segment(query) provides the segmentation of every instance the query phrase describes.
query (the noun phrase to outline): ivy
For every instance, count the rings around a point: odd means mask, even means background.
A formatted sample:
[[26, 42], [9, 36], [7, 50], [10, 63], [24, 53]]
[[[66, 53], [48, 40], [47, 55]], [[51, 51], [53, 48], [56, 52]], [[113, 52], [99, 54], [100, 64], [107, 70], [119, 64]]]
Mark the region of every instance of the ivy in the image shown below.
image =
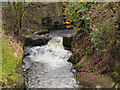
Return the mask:
[[86, 24], [89, 20], [88, 13], [87, 15], [88, 11], [89, 6], [90, 8], [91, 3], [85, 2], [71, 2], [67, 4], [64, 5], [66, 5], [65, 14], [66, 14], [66, 18], [68, 21], [73, 22], [75, 26], [74, 29], [76, 31], [82, 31], [82, 32], [86, 31], [85, 22]]
[[[102, 15], [97, 17], [98, 20], [97, 20], [93, 22], [94, 21], [89, 21], [89, 16], [87, 15], [94, 13], [91, 11], [89, 11], [89, 8], [95, 5], [101, 10], [107, 12], [104, 9], [104, 7], [112, 7], [114, 10], [113, 4], [111, 3], [106, 3], [94, 2], [90, 3], [86, 2], [72, 2], [65, 4], [66, 6], [65, 12], [66, 16], [66, 19], [71, 22], [73, 22], [75, 26], [74, 29], [77, 33], [79, 30], [79, 33], [86, 33], [88, 30], [88, 28], [91, 30], [90, 33], [91, 38], [91, 42], [93, 42], [98, 54], [101, 55], [108, 50], [104, 49], [106, 48], [106, 46], [112, 43], [117, 39], [115, 39], [116, 37], [116, 29], [119, 27], [116, 25], [117, 19], [114, 17], [112, 17], [106, 20], [106, 18]], [[110, 11], [106, 13], [108, 14], [108, 13], [112, 15], [113, 15], [112, 9], [110, 9]], [[90, 27], [88, 27], [85, 25], [87, 24], [89, 23]], [[88, 49], [87, 51], [89, 51]]]

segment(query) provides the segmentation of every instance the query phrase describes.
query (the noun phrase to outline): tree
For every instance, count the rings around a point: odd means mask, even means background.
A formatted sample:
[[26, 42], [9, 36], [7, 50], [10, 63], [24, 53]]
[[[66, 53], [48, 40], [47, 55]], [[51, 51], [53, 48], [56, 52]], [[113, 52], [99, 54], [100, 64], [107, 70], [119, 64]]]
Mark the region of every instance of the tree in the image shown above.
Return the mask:
[[26, 7], [25, 4], [24, 6], [25, 2], [9, 2], [8, 4], [8, 8], [10, 8], [10, 11], [12, 12], [10, 12], [12, 20], [13, 21], [9, 23], [11, 23], [11, 25], [8, 25], [4, 23], [8, 28], [10, 26], [14, 32], [15, 34], [20, 36], [21, 34], [23, 23], [23, 17], [25, 13], [28, 8], [33, 2], [28, 3]]
[[16, 30], [20, 36], [22, 28], [23, 14], [24, 16], [23, 9], [23, 2], [10, 2], [10, 7], [11, 5], [12, 12], [14, 16], [14, 18], [16, 22], [14, 23]]

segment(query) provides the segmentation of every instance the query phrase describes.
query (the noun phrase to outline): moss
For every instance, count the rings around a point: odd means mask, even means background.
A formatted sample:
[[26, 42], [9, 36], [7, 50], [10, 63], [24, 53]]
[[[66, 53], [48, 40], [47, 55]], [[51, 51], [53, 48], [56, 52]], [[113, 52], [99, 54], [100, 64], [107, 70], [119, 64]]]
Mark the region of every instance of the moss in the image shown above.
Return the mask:
[[76, 62], [73, 58], [72, 56], [67, 60], [70, 62], [74, 64], [76, 64]]
[[40, 35], [44, 34], [49, 33], [48, 29], [42, 29], [36, 34]]
[[86, 59], [87, 55], [86, 55], [77, 63], [77, 67], [81, 67], [80, 68], [84, 66], [84, 63]]
[[[18, 47], [14, 46], [15, 47], [10, 46], [10, 43], [12, 41], [7, 40], [9, 39], [7, 36], [3, 35], [2, 39], [3, 37], [2, 48], [2, 86], [7, 88], [8, 87], [15, 87], [17, 83], [15, 83], [15, 81], [17, 78], [18, 77], [22, 76], [21, 75], [15, 72], [15, 69], [17, 65], [21, 62], [22, 58], [22, 50], [23, 49], [19, 50], [19, 54], [21, 55], [17, 56], [16, 55], [17, 52], [14, 51], [13, 48], [16, 49], [14, 48], [18, 49]], [[14, 43], [11, 43], [11, 45], [12, 44]]]
[[22, 34], [28, 35], [33, 33], [37, 30], [30, 29], [28, 32], [28, 30], [24, 30], [23, 29]]
[[116, 61], [114, 69], [114, 72], [112, 76], [112, 78], [114, 82], [113, 88], [114, 87], [119, 87], [120, 89], [120, 65], [118, 65], [119, 63], [117, 59]]
[[111, 84], [110, 82], [112, 81], [110, 77], [106, 77], [108, 79], [104, 80], [102, 79], [105, 78], [105, 76], [104, 76], [100, 74], [98, 74], [97, 77], [93, 78], [92, 80], [97, 83], [98, 86], [106, 87], [107, 85], [107, 87], [112, 85]]
[[31, 29], [29, 30], [24, 30], [22, 31], [22, 35], [29, 35], [33, 33], [35, 33], [39, 35], [49, 33], [48, 29], [44, 29], [38, 30]]
[[91, 87], [92, 85], [92, 83], [83, 76], [81, 75], [79, 76], [75, 76], [76, 81], [80, 82], [78, 83], [83, 87], [81, 88]]
[[90, 87], [91, 88], [95, 88], [99, 86], [99, 87], [104, 88], [112, 88], [112, 86], [113, 82], [111, 78], [106, 76], [106, 75], [97, 74], [85, 72], [77, 72], [77, 75], [75, 76], [76, 80], [82, 87], [82, 88], [86, 88], [86, 86]]

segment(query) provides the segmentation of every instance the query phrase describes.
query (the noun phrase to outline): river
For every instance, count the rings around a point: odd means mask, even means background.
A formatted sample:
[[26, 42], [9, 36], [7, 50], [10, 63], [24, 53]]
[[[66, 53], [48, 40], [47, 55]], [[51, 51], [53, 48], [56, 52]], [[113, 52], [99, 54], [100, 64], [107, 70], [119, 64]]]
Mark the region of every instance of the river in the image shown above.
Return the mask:
[[55, 30], [57, 31], [52, 31], [49, 33], [41, 36], [49, 35], [52, 39], [47, 43], [47, 45], [31, 47], [25, 47], [24, 53], [30, 53], [30, 55], [26, 56], [23, 60], [22, 68], [23, 68], [25, 79], [27, 81], [26, 86], [28, 88], [77, 88], [78, 86], [78, 85], [74, 77], [73, 71], [74, 72], [76, 71], [74, 70], [73, 70], [72, 65], [71, 63], [67, 61], [70, 57], [72, 54], [72, 52], [64, 49], [63, 44], [63, 36], [68, 36], [72, 34], [74, 34], [72, 30]]

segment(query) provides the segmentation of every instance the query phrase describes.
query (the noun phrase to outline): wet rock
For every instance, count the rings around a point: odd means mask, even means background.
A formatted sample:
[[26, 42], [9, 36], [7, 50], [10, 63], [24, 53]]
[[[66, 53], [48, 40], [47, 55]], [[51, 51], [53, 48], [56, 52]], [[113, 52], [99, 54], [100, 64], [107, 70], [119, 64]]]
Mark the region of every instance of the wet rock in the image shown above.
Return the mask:
[[18, 75], [19, 73], [19, 75], [14, 81], [16, 85], [16, 88], [21, 88], [21, 90], [23, 90], [25, 87], [25, 82], [23, 73], [22, 68], [22, 62], [21, 62], [15, 67], [15, 71]]
[[48, 29], [47, 31], [39, 32], [36, 34], [40, 35], [49, 33]]
[[28, 37], [24, 39], [24, 46], [39, 46], [47, 44], [47, 43], [51, 38], [48, 36], [43, 36], [45, 37], [35, 38], [37, 39], [29, 37]]
[[25, 84], [24, 77], [18, 76], [20, 77], [17, 77], [16, 81], [15, 79], [16, 85], [16, 87], [19, 88], [25, 88]]
[[71, 45], [73, 38], [73, 36], [64, 36], [63, 39], [63, 46], [66, 48], [64, 49], [71, 50]]
[[77, 62], [73, 57], [72, 59], [72, 55], [68, 60], [68, 62], [70, 62], [74, 64], [77, 64]]
[[25, 57], [26, 56], [30, 56], [28, 55], [34, 54], [33, 50], [30, 49], [32, 48], [24, 46], [23, 49], [24, 53], [23, 56]]
[[24, 57], [22, 61], [22, 65], [23, 71], [27, 71], [32, 65], [33, 67], [33, 63], [31, 62], [32, 58], [30, 57]]

